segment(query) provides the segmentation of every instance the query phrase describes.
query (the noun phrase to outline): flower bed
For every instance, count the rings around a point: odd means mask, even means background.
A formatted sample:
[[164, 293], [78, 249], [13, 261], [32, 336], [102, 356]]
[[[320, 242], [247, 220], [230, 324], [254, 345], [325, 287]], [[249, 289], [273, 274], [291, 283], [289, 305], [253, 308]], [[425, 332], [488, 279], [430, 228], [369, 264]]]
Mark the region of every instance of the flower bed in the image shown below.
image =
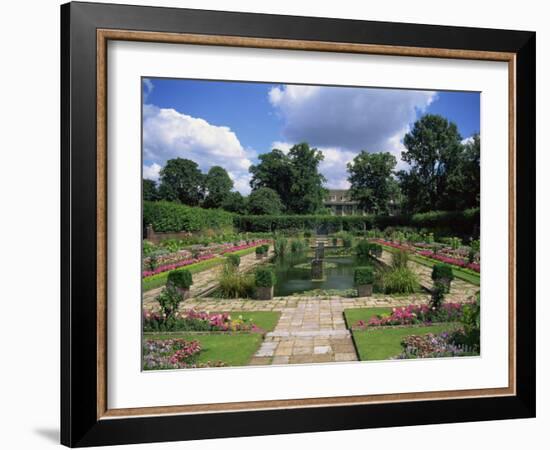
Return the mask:
[[[217, 256], [250, 248], [271, 242], [265, 239], [237, 245], [231, 244], [225, 244], [217, 246], [210, 246], [197, 250], [198, 254], [196, 257], [190, 257], [191, 253], [187, 250], [179, 251], [169, 255], [163, 255], [158, 257], [160, 265], [153, 270], [143, 270], [142, 277], [143, 278], [184, 267], [193, 264], [215, 258]], [[144, 265], [147, 266], [149, 257], [144, 260]], [[165, 261], [173, 261], [166, 264]]]
[[428, 358], [467, 356], [477, 355], [478, 353], [467, 347], [456, 343], [456, 335], [462, 333], [460, 330], [452, 333], [444, 332], [440, 334], [436, 335], [430, 333], [422, 336], [415, 335], [411, 335], [404, 338], [401, 344], [403, 348], [403, 352], [392, 359], [405, 359]]
[[363, 329], [367, 327], [388, 326], [396, 326], [437, 323], [442, 322], [452, 322], [459, 321], [463, 315], [465, 303], [444, 303], [439, 309], [431, 308], [427, 305], [411, 305], [399, 308], [393, 308], [391, 314], [379, 314], [372, 317], [367, 322], [360, 320], [354, 324], [353, 328], [359, 329]]
[[144, 311], [143, 316], [143, 330], [146, 332], [171, 331], [191, 331], [207, 332], [212, 331], [231, 332], [245, 332], [260, 333], [263, 331], [252, 322], [243, 320], [242, 317], [233, 318], [227, 313], [218, 313], [214, 314], [202, 311], [192, 310], [180, 312], [174, 316], [167, 319], [161, 312], [148, 311]]
[[164, 340], [146, 340], [143, 347], [143, 367], [145, 370], [164, 369], [175, 369], [205, 367], [221, 367], [226, 365], [222, 361], [218, 361], [202, 363], [198, 363], [197, 359], [201, 350], [201, 343], [195, 340], [189, 341], [182, 339], [168, 339]]

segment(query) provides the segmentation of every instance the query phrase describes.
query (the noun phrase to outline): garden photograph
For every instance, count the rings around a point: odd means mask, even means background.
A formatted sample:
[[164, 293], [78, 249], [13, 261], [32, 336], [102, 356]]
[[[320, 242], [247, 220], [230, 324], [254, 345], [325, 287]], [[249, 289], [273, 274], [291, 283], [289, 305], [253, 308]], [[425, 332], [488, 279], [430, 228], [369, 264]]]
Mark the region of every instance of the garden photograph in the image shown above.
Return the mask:
[[237, 367], [467, 357], [481, 356], [480, 235], [480, 92], [471, 92], [160, 78], [142, 78], [142, 236], [141, 249], [142, 371]]

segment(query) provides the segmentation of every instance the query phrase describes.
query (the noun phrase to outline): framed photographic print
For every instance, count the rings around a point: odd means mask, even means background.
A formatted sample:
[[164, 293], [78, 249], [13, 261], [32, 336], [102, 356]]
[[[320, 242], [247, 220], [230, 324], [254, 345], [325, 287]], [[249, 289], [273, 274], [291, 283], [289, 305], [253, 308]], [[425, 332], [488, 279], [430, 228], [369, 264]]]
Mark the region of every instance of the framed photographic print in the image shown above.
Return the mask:
[[535, 33], [530, 32], [69, 2], [61, 7], [62, 105], [62, 444], [84, 446], [533, 417], [535, 413]]

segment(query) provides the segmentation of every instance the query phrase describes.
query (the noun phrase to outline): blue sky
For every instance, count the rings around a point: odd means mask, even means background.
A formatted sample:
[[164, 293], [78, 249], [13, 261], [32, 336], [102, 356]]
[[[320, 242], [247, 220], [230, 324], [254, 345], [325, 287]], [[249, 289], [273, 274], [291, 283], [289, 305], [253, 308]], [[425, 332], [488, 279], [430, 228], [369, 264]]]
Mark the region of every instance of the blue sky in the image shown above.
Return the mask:
[[249, 191], [249, 165], [257, 162], [257, 156], [276, 147], [286, 152], [293, 144], [305, 141], [321, 150], [325, 157], [320, 169], [327, 179], [327, 187], [347, 188], [346, 164], [362, 149], [370, 152], [389, 151], [397, 157], [399, 169], [407, 167], [400, 159], [403, 137], [417, 119], [427, 113], [439, 114], [456, 123], [463, 139], [479, 131], [480, 93], [423, 91], [395, 89], [292, 85], [263, 83], [143, 78], [143, 108], [144, 178], [157, 179], [159, 170], [169, 158], [180, 157], [195, 160], [204, 172], [214, 165], [220, 165], [228, 170], [237, 190], [245, 194]]

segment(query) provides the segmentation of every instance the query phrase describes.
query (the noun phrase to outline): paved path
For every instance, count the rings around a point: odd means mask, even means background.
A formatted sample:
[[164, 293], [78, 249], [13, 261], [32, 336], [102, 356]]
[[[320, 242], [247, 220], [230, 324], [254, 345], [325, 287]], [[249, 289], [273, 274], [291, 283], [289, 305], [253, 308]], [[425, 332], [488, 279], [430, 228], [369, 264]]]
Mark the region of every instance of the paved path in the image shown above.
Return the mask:
[[[312, 297], [296, 295], [276, 298], [266, 301], [243, 299], [190, 298], [180, 305], [181, 310], [217, 311], [221, 312], [242, 311], [280, 311], [281, 316], [274, 330], [266, 334], [264, 341], [250, 362], [250, 365], [287, 364], [357, 361], [357, 358], [350, 333], [346, 328], [343, 313], [344, 309], [372, 307], [398, 307], [413, 304], [426, 304], [429, 300], [428, 292], [399, 296], [375, 294], [371, 297], [349, 298], [334, 296], [320, 296]], [[451, 293], [446, 296], [447, 301], [465, 302], [470, 300], [480, 287], [455, 279], [452, 283]], [[423, 285], [427, 287], [432, 285], [430, 268], [411, 261], [409, 265], [419, 276]], [[204, 278], [197, 282], [203, 285], [215, 281], [219, 268], [214, 268], [202, 273]], [[243, 269], [257, 264], [253, 253], [241, 259]], [[148, 296], [147, 302], [144, 299], [144, 308], [157, 309], [158, 305], [154, 300], [154, 296]], [[387, 263], [391, 262], [391, 254], [384, 251], [381, 259]]]

